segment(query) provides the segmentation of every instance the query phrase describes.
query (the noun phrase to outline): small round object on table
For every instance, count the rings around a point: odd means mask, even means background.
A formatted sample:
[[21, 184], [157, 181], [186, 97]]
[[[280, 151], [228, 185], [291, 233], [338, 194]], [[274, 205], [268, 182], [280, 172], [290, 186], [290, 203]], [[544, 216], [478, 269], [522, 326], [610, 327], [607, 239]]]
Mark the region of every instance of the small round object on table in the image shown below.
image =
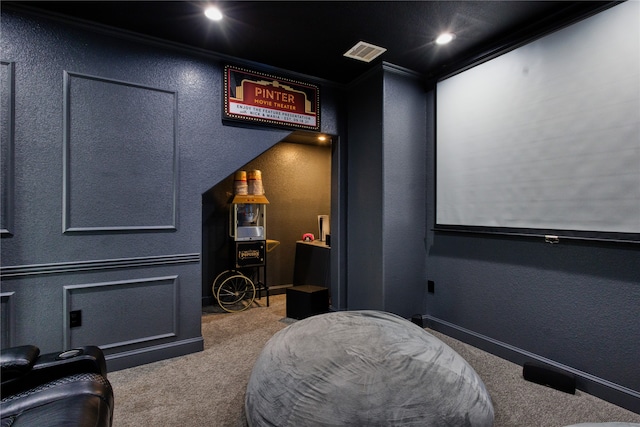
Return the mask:
[[265, 345], [252, 370], [245, 397], [245, 409], [249, 427], [268, 426], [425, 426], [436, 425], [489, 427], [493, 425], [494, 412], [490, 397], [482, 381], [472, 367], [459, 355], [444, 343], [420, 327], [405, 319], [390, 313], [368, 310], [335, 312], [313, 316], [292, 324], [275, 334]]

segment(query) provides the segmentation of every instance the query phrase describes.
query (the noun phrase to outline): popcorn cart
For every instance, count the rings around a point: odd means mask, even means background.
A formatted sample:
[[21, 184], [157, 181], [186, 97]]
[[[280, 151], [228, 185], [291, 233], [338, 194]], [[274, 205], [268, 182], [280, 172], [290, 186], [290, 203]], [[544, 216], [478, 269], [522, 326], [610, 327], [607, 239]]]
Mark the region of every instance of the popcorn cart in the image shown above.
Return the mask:
[[[274, 249], [280, 242], [266, 239], [266, 208], [269, 202], [263, 194], [235, 194], [230, 202], [229, 215], [230, 258], [231, 268], [222, 272], [215, 278], [212, 287], [213, 294], [221, 308], [229, 312], [243, 311], [252, 305], [256, 297], [261, 298], [264, 290], [267, 300], [267, 306], [269, 306], [269, 291], [266, 275], [266, 259], [267, 253]], [[237, 191], [239, 187], [236, 183], [236, 193], [244, 191]]]

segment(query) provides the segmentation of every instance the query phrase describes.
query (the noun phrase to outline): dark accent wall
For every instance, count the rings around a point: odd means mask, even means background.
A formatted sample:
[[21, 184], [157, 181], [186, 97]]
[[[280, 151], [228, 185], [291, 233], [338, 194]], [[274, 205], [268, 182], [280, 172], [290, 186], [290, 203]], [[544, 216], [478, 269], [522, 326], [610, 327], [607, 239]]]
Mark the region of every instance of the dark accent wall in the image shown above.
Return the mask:
[[384, 309], [384, 299], [382, 275], [382, 146], [382, 117], [383, 111], [382, 88], [382, 69], [375, 69], [349, 88], [349, 119], [348, 130], [349, 134], [348, 159], [347, 202], [348, 206], [347, 223], [348, 258], [347, 273], [348, 280], [347, 297], [349, 309], [369, 308]]
[[392, 312], [407, 317], [422, 311], [425, 288], [425, 255], [424, 248], [425, 222], [425, 170], [426, 108], [421, 80], [413, 74], [384, 63], [352, 85], [349, 91], [348, 206], [347, 236], [348, 246], [348, 305], [350, 309], [377, 309]]
[[435, 219], [435, 186], [434, 93], [428, 93], [427, 177], [427, 278], [434, 281], [434, 293], [427, 293], [426, 310], [432, 327], [520, 364], [526, 361], [535, 361], [569, 371], [577, 376], [578, 388], [640, 413], [640, 376], [638, 372], [638, 357], [640, 353], [640, 323], [637, 316], [640, 303], [640, 246], [566, 240], [554, 246], [541, 239], [495, 237], [484, 235], [439, 233], [432, 230]]
[[[12, 221], [3, 220], [2, 250], [2, 345], [37, 344], [44, 353], [86, 344], [101, 345], [113, 370], [201, 350], [202, 238], [202, 194], [287, 136], [288, 130], [222, 123], [222, 62], [215, 56], [118, 33], [90, 28], [2, 7], [2, 86], [10, 87], [10, 69], [16, 86], [10, 95], [3, 91], [3, 112], [14, 108], [4, 97], [13, 96], [15, 115], [11, 148], [3, 132], [3, 151], [14, 151], [2, 171], [10, 174], [11, 198], [3, 191], [3, 208], [12, 214]], [[339, 89], [321, 84], [322, 132], [338, 134]], [[70, 311], [82, 310], [82, 326], [70, 328]]]
[[[239, 169], [247, 171], [257, 169], [261, 171], [265, 194], [270, 202], [267, 206], [267, 238], [279, 241], [279, 245], [267, 254], [267, 282], [269, 286], [292, 285], [293, 281], [296, 241], [301, 240], [303, 233], [313, 233], [317, 238], [318, 234], [317, 214], [331, 214], [331, 163], [332, 149], [331, 145], [323, 146], [281, 142]], [[217, 274], [231, 267], [229, 256], [228, 214], [229, 210], [228, 202], [233, 192], [234, 177], [233, 173], [205, 194], [203, 200], [203, 255], [203, 303], [207, 304], [212, 303], [211, 286]]]

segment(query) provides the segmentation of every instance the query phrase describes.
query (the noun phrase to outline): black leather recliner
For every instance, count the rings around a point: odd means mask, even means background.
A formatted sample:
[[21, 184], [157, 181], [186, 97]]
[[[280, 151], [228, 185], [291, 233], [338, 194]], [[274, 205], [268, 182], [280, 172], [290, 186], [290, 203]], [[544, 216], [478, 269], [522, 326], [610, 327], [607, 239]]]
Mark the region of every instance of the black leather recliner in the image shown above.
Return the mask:
[[103, 353], [99, 347], [91, 346], [81, 347], [63, 352], [40, 355], [40, 350], [35, 346], [29, 345], [3, 349], [0, 358], [2, 381], [0, 411], [2, 427], [36, 426], [41, 427], [107, 427], [112, 425], [114, 398], [112, 389], [107, 377], [106, 363]]

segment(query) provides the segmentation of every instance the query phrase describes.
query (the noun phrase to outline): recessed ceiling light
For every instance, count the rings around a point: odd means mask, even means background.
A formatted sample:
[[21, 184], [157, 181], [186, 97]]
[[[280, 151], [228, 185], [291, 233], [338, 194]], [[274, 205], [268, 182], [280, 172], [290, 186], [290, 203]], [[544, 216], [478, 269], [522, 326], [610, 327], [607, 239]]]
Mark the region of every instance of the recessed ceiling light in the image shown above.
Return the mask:
[[205, 11], [205, 16], [211, 20], [216, 21], [220, 21], [223, 17], [223, 16], [221, 12], [218, 8], [214, 6], [209, 6]]
[[451, 33], [442, 33], [436, 38], [435, 43], [439, 45], [442, 45], [450, 43], [455, 37], [455, 34]]

